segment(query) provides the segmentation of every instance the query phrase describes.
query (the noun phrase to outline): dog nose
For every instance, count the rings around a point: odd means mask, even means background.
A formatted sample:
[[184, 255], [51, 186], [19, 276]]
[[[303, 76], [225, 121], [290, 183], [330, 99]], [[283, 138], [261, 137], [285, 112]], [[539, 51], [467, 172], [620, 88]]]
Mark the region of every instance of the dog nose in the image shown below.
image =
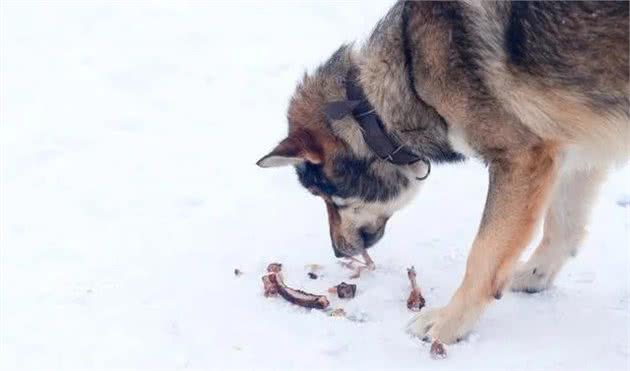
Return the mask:
[[362, 239], [364, 244], [364, 248], [369, 248], [375, 244], [383, 237], [385, 228], [385, 224], [384, 224], [375, 231], [369, 231], [363, 227], [360, 231], [360, 235]]

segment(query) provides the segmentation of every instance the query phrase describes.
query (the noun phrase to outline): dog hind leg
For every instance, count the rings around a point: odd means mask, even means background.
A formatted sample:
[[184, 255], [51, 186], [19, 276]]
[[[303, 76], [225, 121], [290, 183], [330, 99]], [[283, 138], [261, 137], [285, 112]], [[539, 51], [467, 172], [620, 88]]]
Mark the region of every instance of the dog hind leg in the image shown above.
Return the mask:
[[575, 256], [580, 245], [586, 235], [586, 228], [594, 199], [603, 180], [606, 169], [592, 169], [567, 172], [562, 174], [552, 196], [551, 202], [548, 207], [545, 219], [543, 237], [539, 245], [528, 261], [516, 269], [511, 284], [512, 291], [521, 291], [529, 293], [539, 292], [549, 287], [553, 282], [557, 274], [571, 256]]

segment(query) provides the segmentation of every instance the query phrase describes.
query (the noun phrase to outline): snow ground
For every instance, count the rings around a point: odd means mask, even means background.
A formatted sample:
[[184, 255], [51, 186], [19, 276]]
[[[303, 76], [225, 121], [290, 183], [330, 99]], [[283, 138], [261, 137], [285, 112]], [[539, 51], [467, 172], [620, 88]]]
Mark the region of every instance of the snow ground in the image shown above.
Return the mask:
[[[289, 95], [304, 69], [316, 66], [342, 42], [366, 35], [391, 2], [294, 3], [244, 2], [35, 2], [2, 1], [0, 13], [1, 123], [0, 148], [0, 370], [169, 369], [541, 369], [627, 369], [629, 365], [629, 206], [629, 167], [614, 172], [606, 183], [593, 217], [591, 234], [578, 258], [570, 262], [551, 291], [534, 295], [508, 294], [485, 315], [470, 338], [449, 348], [448, 360], [430, 360], [428, 346], [402, 332], [411, 315], [403, 305], [408, 291], [404, 267], [414, 264], [430, 306], [444, 305], [462, 277], [467, 252], [480, 217], [486, 188], [486, 174], [479, 163], [435, 168], [430, 181], [414, 203], [391, 220], [387, 236], [372, 250], [379, 270], [360, 279], [357, 299], [339, 304], [363, 323], [334, 318], [261, 296], [260, 276], [269, 261], [282, 261], [289, 284], [319, 293], [349, 276], [332, 258], [323, 204], [300, 188], [290, 169], [260, 170], [253, 164], [286, 132], [285, 111]], [[304, 264], [322, 263], [325, 275], [316, 281], [307, 279]], [[240, 268], [245, 274], [235, 279], [233, 269]]]

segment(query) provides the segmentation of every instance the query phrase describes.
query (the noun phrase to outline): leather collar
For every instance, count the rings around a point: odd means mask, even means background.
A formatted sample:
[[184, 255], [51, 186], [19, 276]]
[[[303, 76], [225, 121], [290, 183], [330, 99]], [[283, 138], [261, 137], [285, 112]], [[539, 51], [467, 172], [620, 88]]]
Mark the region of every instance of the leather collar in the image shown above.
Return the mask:
[[[425, 162], [430, 167], [429, 161], [423, 157], [416, 154], [406, 146], [397, 138], [386, 131], [381, 119], [375, 109], [370, 103], [366, 97], [364, 92], [357, 79], [357, 72], [354, 67], [349, 72], [345, 82], [346, 94], [347, 100], [330, 102], [325, 106], [324, 110], [327, 117], [331, 120], [339, 120], [351, 114], [359, 125], [364, 139], [369, 148], [381, 159], [397, 165], [409, 165], [419, 161]], [[426, 176], [421, 179], [425, 179], [429, 172], [428, 171]]]

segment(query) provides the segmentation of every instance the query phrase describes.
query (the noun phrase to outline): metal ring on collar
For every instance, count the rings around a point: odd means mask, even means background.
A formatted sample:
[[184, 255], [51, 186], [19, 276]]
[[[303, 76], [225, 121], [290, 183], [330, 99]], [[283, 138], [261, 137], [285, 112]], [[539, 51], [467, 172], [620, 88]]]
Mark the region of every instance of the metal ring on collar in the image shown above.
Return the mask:
[[421, 177], [416, 177], [417, 180], [422, 181], [427, 179], [431, 172], [431, 162], [426, 159], [423, 158], [419, 160], [423, 162], [427, 165], [427, 171], [425, 175]]

